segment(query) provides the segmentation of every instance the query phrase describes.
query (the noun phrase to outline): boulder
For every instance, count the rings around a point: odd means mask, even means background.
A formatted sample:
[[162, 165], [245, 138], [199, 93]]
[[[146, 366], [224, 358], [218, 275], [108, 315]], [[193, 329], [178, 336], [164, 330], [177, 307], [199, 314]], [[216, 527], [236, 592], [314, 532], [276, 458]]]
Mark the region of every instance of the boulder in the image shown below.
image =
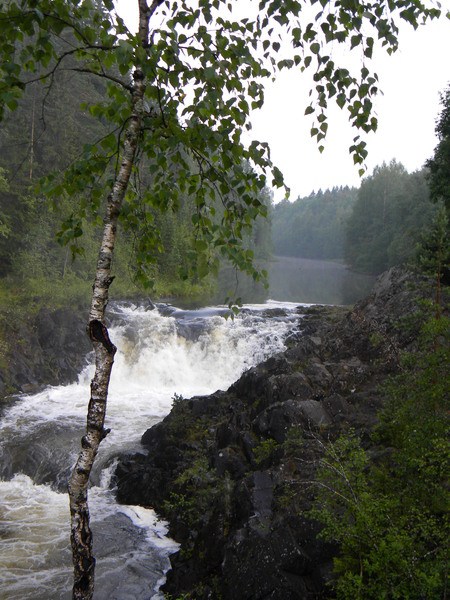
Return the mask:
[[[145, 433], [142, 439], [149, 454], [121, 457], [117, 471], [118, 500], [133, 504], [140, 503], [152, 506], [170, 521], [170, 532], [181, 544], [181, 550], [171, 558], [172, 567], [163, 590], [175, 597], [188, 593], [192, 599], [221, 598], [228, 600], [316, 600], [330, 597], [329, 582], [336, 548], [320, 540], [318, 524], [306, 517], [313, 499], [315, 472], [326, 442], [352, 427], [375, 457], [377, 449], [370, 447], [370, 433], [377, 421], [377, 413], [385, 400], [379, 386], [398, 367], [399, 352], [414, 343], [414, 333], [397, 328], [398, 318], [414, 315], [418, 303], [410, 289], [411, 276], [394, 268], [379, 278], [371, 295], [351, 309], [313, 306], [293, 325], [294, 335], [289, 337], [286, 350], [244, 373], [227, 391], [178, 403], [164, 421]], [[195, 481], [187, 477], [199, 465]], [[173, 493], [180, 501], [174, 504]]]
[[3, 334], [7, 342], [4, 350], [5, 358], [0, 367], [0, 395], [19, 393], [34, 393], [46, 385], [59, 385], [75, 381], [86, 361], [86, 356], [91, 349], [91, 345], [86, 333], [86, 320], [80, 311], [64, 308], [53, 310], [43, 307], [36, 314], [20, 320], [11, 319], [3, 324], [5, 330]]

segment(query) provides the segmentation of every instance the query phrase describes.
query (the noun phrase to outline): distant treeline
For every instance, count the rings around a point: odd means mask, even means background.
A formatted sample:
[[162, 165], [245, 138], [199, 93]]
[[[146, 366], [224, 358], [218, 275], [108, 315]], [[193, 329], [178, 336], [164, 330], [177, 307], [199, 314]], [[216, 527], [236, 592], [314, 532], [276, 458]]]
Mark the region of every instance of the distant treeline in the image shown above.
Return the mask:
[[377, 274], [392, 266], [409, 260], [413, 255], [422, 232], [431, 222], [437, 210], [437, 205], [432, 203], [424, 170], [410, 174], [396, 160], [376, 167], [372, 175], [364, 179], [359, 189], [345, 187], [314, 193], [305, 198], [300, 198], [292, 203], [284, 201], [274, 207], [273, 216], [273, 241], [275, 254], [320, 259], [344, 259], [350, 267], [363, 272]]
[[357, 189], [348, 187], [342, 188], [335, 188], [324, 192], [320, 191], [303, 198], [298, 198], [295, 202], [283, 201], [275, 206], [273, 213], [272, 236], [275, 255], [322, 259], [344, 258], [345, 229], [357, 197]]

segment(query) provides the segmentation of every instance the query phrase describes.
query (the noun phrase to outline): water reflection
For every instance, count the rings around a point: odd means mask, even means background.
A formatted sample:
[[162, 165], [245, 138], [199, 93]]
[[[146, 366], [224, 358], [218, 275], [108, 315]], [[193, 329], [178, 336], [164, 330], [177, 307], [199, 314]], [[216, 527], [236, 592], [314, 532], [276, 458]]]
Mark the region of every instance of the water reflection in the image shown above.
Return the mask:
[[267, 290], [259, 283], [255, 283], [251, 278], [241, 273], [236, 273], [230, 268], [223, 269], [219, 278], [218, 292], [212, 300], [217, 303], [223, 302], [224, 298], [228, 296], [241, 297], [244, 303], [258, 303], [263, 302], [269, 298], [278, 300], [303, 303], [344, 304], [352, 304], [362, 298], [370, 292], [375, 278], [371, 276], [352, 272], [339, 262], [289, 257], [275, 257], [272, 261], [261, 267], [267, 269], [269, 273], [269, 289]]

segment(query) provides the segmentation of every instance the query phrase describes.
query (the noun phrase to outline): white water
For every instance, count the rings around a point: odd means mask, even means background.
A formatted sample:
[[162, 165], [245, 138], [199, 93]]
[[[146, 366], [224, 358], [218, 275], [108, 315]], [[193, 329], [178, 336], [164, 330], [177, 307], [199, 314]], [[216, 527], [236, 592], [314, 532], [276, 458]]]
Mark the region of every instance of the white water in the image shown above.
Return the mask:
[[[156, 591], [168, 567], [168, 555], [177, 545], [166, 537], [165, 524], [158, 521], [151, 510], [116, 505], [110, 486], [115, 456], [120, 452], [140, 449], [140, 438], [146, 429], [169, 413], [174, 393], [187, 398], [227, 388], [243, 371], [283, 348], [283, 340], [293, 326], [295, 305], [270, 303], [248, 308], [234, 320], [224, 318], [216, 308], [193, 311], [171, 310], [171, 317], [137, 307], [115, 306], [114, 326], [110, 328], [111, 338], [118, 348], [111, 381], [106, 423], [111, 432], [102, 444], [96, 464], [90, 496], [91, 516], [97, 560], [95, 599], [141, 599], [158, 598]], [[84, 426], [92, 368], [89, 364], [73, 385], [48, 388], [39, 394], [23, 397], [6, 412], [0, 425], [0, 462], [4, 477], [0, 484], [0, 599], [45, 600], [70, 598], [71, 560], [68, 538], [68, 500], [64, 491], [68, 473], [74, 461]], [[291, 312], [289, 317], [267, 319], [262, 314], [265, 309], [280, 306]]]

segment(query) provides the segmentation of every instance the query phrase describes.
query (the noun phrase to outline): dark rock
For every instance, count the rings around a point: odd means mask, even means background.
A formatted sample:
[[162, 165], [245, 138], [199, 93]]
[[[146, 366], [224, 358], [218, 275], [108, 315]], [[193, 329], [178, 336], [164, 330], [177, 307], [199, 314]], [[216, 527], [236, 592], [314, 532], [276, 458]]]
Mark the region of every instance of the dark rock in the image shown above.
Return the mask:
[[[378, 385], [397, 369], [400, 352], [414, 343], [414, 331], [397, 328], [398, 319], [413, 315], [418, 305], [409, 287], [410, 276], [393, 269], [379, 278], [372, 294], [352, 309], [318, 306], [301, 309], [301, 317], [288, 341], [287, 350], [244, 373], [228, 391], [177, 403], [164, 421], [145, 433], [142, 440], [149, 454], [122, 458], [116, 471], [119, 501], [152, 506], [171, 522], [171, 532], [182, 545], [182, 550], [171, 558], [172, 566], [164, 590], [176, 597], [186, 593], [193, 599], [220, 598], [227, 600], [317, 600], [331, 597], [326, 583], [332, 577], [332, 561], [337, 549], [318, 538], [318, 525], [304, 517], [311, 505], [314, 492], [311, 486], [325, 441], [352, 427], [376, 460], [380, 450], [371, 446], [370, 434], [384, 399]], [[176, 506], [169, 502], [174, 492], [183, 498], [184, 505]], [[202, 466], [195, 478], [186, 477], [196, 465]]]
[[331, 424], [331, 420], [327, 412], [322, 403], [315, 400], [308, 400], [300, 403], [299, 408], [306, 422], [306, 426], [309, 427], [319, 428], [324, 427]]
[[253, 422], [253, 429], [259, 435], [265, 437], [270, 437], [280, 444], [285, 441], [288, 431], [294, 426], [301, 426], [305, 428], [328, 426], [331, 422], [330, 417], [322, 403], [312, 399], [303, 401], [289, 400], [274, 404], [260, 413]]
[[283, 317], [287, 317], [287, 313], [285, 309], [281, 308], [271, 308], [267, 309], [262, 312], [262, 316], [265, 318]]
[[68, 383], [75, 380], [85, 363], [87, 354], [92, 348], [86, 333], [86, 319], [80, 312], [66, 308], [54, 310], [43, 308], [35, 315], [20, 321], [11, 320], [3, 322], [4, 336], [8, 341], [5, 356], [7, 365], [0, 374], [0, 379], [3, 383], [0, 393], [34, 393], [46, 385], [55, 385]]
[[[274, 487], [273, 480], [269, 472], [263, 471], [257, 471], [252, 474], [252, 504], [254, 508], [254, 515], [251, 516], [257, 519], [262, 523], [266, 522], [272, 515], [273, 487]], [[267, 533], [266, 531], [262, 531], [263, 535]], [[258, 528], [259, 532], [261, 529], [259, 526]]]
[[302, 372], [296, 372], [296, 373], [285, 375], [280, 378], [278, 384], [281, 398], [295, 398], [299, 400], [305, 400], [311, 397], [314, 393], [309, 378]]
[[332, 548], [323, 544], [318, 545], [314, 538], [318, 529], [312, 529], [311, 524], [295, 519], [272, 529], [264, 534], [254, 530], [246, 531], [241, 530], [227, 543], [222, 569], [224, 581], [223, 599], [228, 600], [243, 599], [310, 600], [326, 597], [323, 586], [324, 574], [320, 567], [331, 554]]
[[349, 405], [347, 401], [340, 395], [335, 394], [326, 398], [323, 402], [324, 407], [327, 411], [333, 421], [338, 422], [343, 419], [345, 419], [348, 414], [349, 409]]
[[197, 341], [205, 332], [206, 326], [204, 320], [197, 320], [199, 321], [190, 320], [188, 323], [182, 320], [176, 321], [177, 332], [179, 336], [189, 341]]
[[228, 473], [232, 479], [238, 479], [244, 476], [248, 469], [247, 461], [242, 459], [242, 454], [233, 448], [227, 447], [219, 450], [213, 462], [213, 466], [215, 467], [218, 476], [221, 477]]

